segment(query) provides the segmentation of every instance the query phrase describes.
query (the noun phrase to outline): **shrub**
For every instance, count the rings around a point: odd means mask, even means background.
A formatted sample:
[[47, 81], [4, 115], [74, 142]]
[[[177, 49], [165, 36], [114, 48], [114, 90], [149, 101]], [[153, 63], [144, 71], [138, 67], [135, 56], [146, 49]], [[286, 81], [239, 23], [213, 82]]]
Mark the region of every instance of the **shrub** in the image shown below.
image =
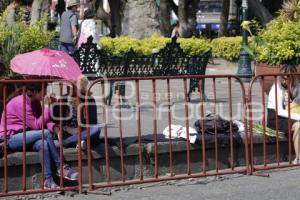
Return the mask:
[[280, 11], [278, 16], [270, 22], [267, 25], [265, 29], [260, 30], [256, 36], [252, 35], [251, 31], [252, 25], [244, 27], [243, 28], [249, 31], [253, 38], [252, 42], [249, 47], [249, 51], [252, 55], [255, 61], [260, 62], [267, 63], [273, 65], [300, 65], [300, 14], [299, 16], [300, 4], [297, 2], [299, 1], [291, 0], [285, 2], [282, 10]]
[[[6, 11], [0, 15], [0, 49], [1, 61], [3, 64], [5, 69], [3, 70], [1, 75], [7, 76], [10, 72], [9, 67], [10, 61], [15, 55], [19, 53], [23, 53], [31, 51], [45, 47], [47, 47], [49, 42], [55, 36], [55, 32], [44, 31], [43, 29], [47, 20], [44, 18], [35, 24], [31, 26], [20, 20], [16, 22], [16, 24], [12, 27], [8, 27], [6, 24]], [[16, 18], [21, 19], [21, 16]]]
[[182, 48], [184, 52], [190, 55], [198, 55], [207, 51], [210, 50], [210, 45], [209, 41], [205, 39], [198, 38], [192, 37], [194, 38], [179, 38], [178, 41], [180, 43], [180, 47]]
[[218, 57], [223, 58], [230, 61], [237, 61], [239, 58], [241, 45], [242, 41], [242, 37], [238, 36], [236, 37], [222, 37], [214, 39], [211, 41], [212, 53], [213, 57]]
[[43, 31], [46, 21], [47, 20], [43, 19], [31, 26], [27, 26], [24, 30], [20, 35], [18, 39], [18, 44], [19, 42], [21, 52], [28, 52], [46, 47], [47, 47], [49, 43], [55, 36], [55, 32], [45, 31]]
[[121, 36], [123, 37], [111, 38], [104, 37], [100, 39], [100, 44], [102, 49], [107, 53], [114, 56], [121, 56], [128, 52], [132, 49], [136, 48], [137, 44], [137, 40], [133, 38], [125, 36]]
[[161, 49], [165, 47], [167, 43], [171, 41], [171, 39], [170, 38], [166, 38], [157, 34], [154, 34], [150, 37], [139, 40], [138, 45], [134, 50], [137, 53], [143, 55], [150, 55], [157, 52]]
[[277, 18], [273, 20], [268, 24], [266, 28], [259, 33], [251, 47], [253, 53], [254, 59], [258, 62], [263, 62], [276, 65], [285, 64], [299, 64], [300, 54], [300, 19], [299, 17], [293, 21], [286, 21], [281, 13]]
[[[153, 34], [151, 37], [142, 39], [140, 40], [125, 36], [123, 36], [116, 38], [112, 38], [102, 37], [100, 40], [100, 45], [103, 50], [107, 53], [111, 55], [118, 56], [123, 56], [127, 52], [131, 50], [138, 54], [143, 55], [150, 55], [159, 52], [160, 49], [164, 48], [167, 43], [171, 41], [171, 39], [160, 36], [157, 34]], [[184, 39], [186, 38], [179, 38], [178, 41], [183, 51], [191, 55], [196, 55], [204, 52], [210, 49], [209, 41], [204, 39], [192, 38]]]

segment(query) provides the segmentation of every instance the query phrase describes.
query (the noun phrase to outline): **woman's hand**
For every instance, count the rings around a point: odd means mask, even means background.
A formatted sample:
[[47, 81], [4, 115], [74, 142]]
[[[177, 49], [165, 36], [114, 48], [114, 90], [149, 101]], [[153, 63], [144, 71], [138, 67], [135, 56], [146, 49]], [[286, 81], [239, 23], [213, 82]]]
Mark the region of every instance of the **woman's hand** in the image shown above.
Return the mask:
[[58, 141], [60, 141], [62, 137], [62, 131], [61, 131], [59, 126], [55, 125], [53, 129], [54, 135], [57, 136]]
[[290, 100], [292, 99], [290, 99], [287, 91], [285, 91], [284, 96], [284, 105], [286, 106], [293, 101]]
[[44, 98], [44, 105], [45, 107], [49, 107], [51, 104], [51, 98], [47, 96]]
[[44, 99], [44, 104], [45, 106], [49, 106], [57, 101], [56, 98], [55, 94], [50, 94], [49, 96], [47, 95]]

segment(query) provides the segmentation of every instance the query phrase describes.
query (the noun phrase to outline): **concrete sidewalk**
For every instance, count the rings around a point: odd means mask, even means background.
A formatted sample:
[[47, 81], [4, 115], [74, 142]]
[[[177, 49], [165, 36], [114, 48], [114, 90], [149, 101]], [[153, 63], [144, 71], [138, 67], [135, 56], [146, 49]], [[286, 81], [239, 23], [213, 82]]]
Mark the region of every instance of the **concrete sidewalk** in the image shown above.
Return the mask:
[[229, 176], [211, 177], [200, 179], [194, 179], [161, 183], [155, 185], [135, 186], [133, 190], [125, 191], [128, 189], [123, 189], [118, 192], [113, 192], [112, 196], [98, 196], [92, 195], [84, 196], [85, 195], [75, 196], [74, 200], [81, 200], [85, 199], [94, 200], [98, 199], [109, 200], [130, 200], [134, 199], [145, 200], [222, 200], [251, 200], [255, 199], [260, 200], [294, 200], [299, 199], [300, 191], [299, 187], [300, 183], [300, 168], [295, 168], [297, 169], [283, 170], [271, 173], [269, 178], [254, 176], [249, 176], [237, 175]]
[[[153, 134], [154, 130], [153, 129], [154, 125], [153, 116], [154, 116], [152, 82], [150, 81], [140, 81], [140, 88], [141, 116], [141, 131], [143, 135], [149, 134]], [[137, 125], [136, 98], [135, 83], [127, 81], [126, 84], [126, 93], [128, 102], [131, 107], [126, 109], [122, 109], [122, 127], [123, 135], [127, 137], [137, 136]], [[172, 118], [171, 124], [178, 124], [184, 126], [186, 125], [184, 98], [184, 85], [182, 80], [171, 80], [171, 112]], [[168, 114], [167, 84], [165, 80], [161, 80], [156, 83], [157, 118], [157, 127], [158, 133], [162, 133], [165, 127], [169, 125]], [[216, 85], [216, 93], [217, 113], [223, 117], [228, 119], [230, 117], [229, 80], [226, 78], [218, 78], [215, 83]], [[231, 80], [232, 102], [232, 110], [233, 120], [243, 120], [244, 117], [242, 103], [243, 101], [241, 85], [233, 79]], [[229, 75], [235, 75], [237, 71], [237, 63], [226, 62], [225, 60], [215, 59], [213, 64], [211, 63], [208, 65], [206, 74]], [[113, 106], [107, 108], [108, 132], [108, 137], [119, 137], [120, 126], [118, 118], [119, 114], [119, 109], [114, 109]], [[188, 105], [188, 122], [190, 127], [194, 127], [194, 123], [200, 116], [200, 96], [199, 92], [193, 92], [191, 97], [192, 101]], [[213, 102], [214, 97], [213, 84], [212, 78], [205, 81], [205, 93], [207, 100], [204, 107], [205, 112], [214, 112], [214, 106]], [[254, 93], [253, 99], [259, 102], [261, 98], [259, 93], [258, 84], [255, 84], [253, 89]], [[99, 122], [103, 123], [103, 109], [100, 105], [98, 108]], [[94, 96], [98, 96], [101, 92], [100, 85], [96, 85], [94, 89]], [[113, 105], [118, 104], [118, 97], [115, 93], [113, 97]], [[246, 96], [249, 83], [243, 83], [246, 90]], [[101, 99], [98, 98], [97, 105], [101, 104]], [[258, 115], [258, 119], [261, 113], [254, 113]]]
[[139, 200], [218, 200], [251, 200], [255, 199], [260, 200], [294, 200], [299, 199], [300, 191], [299, 187], [300, 183], [300, 168], [294, 168], [292, 169], [286, 169], [270, 172], [270, 178], [255, 176], [234, 175], [226, 176], [212, 177], [175, 181], [171, 181], [152, 184], [136, 185], [132, 186], [107, 189], [101, 192], [112, 192], [112, 196], [90, 194], [86, 195], [81, 195], [69, 192], [64, 195], [54, 194], [33, 195], [21, 197], [7, 197], [1, 199], [13, 200], [26, 199], [69, 200], [130, 200], [134, 199]]

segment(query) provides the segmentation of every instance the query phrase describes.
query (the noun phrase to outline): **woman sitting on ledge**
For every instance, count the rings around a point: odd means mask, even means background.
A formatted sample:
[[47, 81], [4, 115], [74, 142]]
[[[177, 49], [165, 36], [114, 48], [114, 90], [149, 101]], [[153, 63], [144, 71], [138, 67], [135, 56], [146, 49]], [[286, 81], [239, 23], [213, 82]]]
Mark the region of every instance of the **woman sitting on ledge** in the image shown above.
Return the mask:
[[[291, 127], [288, 126], [288, 105], [291, 101], [295, 99], [295, 96], [290, 92], [291, 99], [288, 99], [288, 76], [282, 76], [284, 77], [279, 77], [279, 81], [277, 83], [277, 87], [274, 82], [269, 93], [268, 97], [268, 101], [267, 126], [272, 129], [276, 131], [276, 86], [277, 88], [277, 107], [278, 131], [286, 133], [287, 135], [290, 129], [293, 136], [293, 140], [295, 151], [296, 157], [292, 163], [295, 164], [300, 164], [300, 145], [299, 141], [300, 127], [300, 114], [290, 112], [291, 123]], [[297, 90], [298, 83], [298, 77], [291, 76], [290, 84], [291, 83], [291, 91]], [[296, 71], [288, 66], [282, 69], [282, 73], [293, 73]]]
[[[2, 113], [0, 128], [0, 134], [1, 140], [4, 140], [6, 135], [8, 150], [12, 152], [21, 152], [23, 147], [23, 139], [24, 135], [23, 130], [23, 104], [25, 99], [25, 112], [26, 122], [25, 126], [26, 130], [26, 149], [39, 152], [41, 163], [44, 154], [44, 188], [49, 189], [53, 189], [58, 188], [53, 179], [52, 167], [56, 167], [58, 175], [60, 174], [60, 159], [58, 151], [54, 144], [52, 132], [57, 132], [57, 128], [54, 123], [51, 123], [50, 118], [50, 111], [49, 107], [51, 102], [50, 98], [46, 97], [45, 100], [45, 104], [43, 116], [36, 117], [33, 110], [34, 110], [33, 105], [40, 104], [44, 95], [42, 92], [42, 84], [27, 84], [27, 92], [24, 99], [23, 94], [15, 96], [9, 100], [6, 106], [6, 117]], [[77, 180], [78, 173], [72, 169], [69, 165], [64, 165], [63, 170], [64, 178], [71, 180]], [[43, 125], [45, 125], [47, 129], [41, 130], [43, 129]], [[6, 121], [6, 134], [5, 131], [5, 119]], [[53, 162], [56, 166], [51, 166]]]
[[[89, 116], [89, 120], [88, 124], [86, 123], [85, 102], [85, 96], [87, 92], [87, 89], [89, 82], [86, 76], [82, 75], [77, 79], [77, 85], [78, 91], [73, 90], [72, 94], [64, 95], [62, 98], [62, 114], [63, 122], [62, 120], [63, 128], [63, 146], [67, 148], [71, 148], [75, 147], [78, 148], [78, 126], [80, 126], [81, 134], [81, 140], [80, 142], [82, 150], [86, 150], [87, 132], [87, 125], [90, 129], [91, 144], [95, 145], [100, 143], [100, 139], [99, 137], [101, 130], [98, 124], [97, 115], [97, 108], [96, 103], [94, 98], [89, 94], [87, 107]], [[56, 123], [59, 124], [60, 115], [59, 104], [53, 107], [53, 115], [56, 119]], [[77, 93], [78, 93], [80, 101], [78, 105], [77, 98]], [[60, 100], [57, 101], [60, 103]]]

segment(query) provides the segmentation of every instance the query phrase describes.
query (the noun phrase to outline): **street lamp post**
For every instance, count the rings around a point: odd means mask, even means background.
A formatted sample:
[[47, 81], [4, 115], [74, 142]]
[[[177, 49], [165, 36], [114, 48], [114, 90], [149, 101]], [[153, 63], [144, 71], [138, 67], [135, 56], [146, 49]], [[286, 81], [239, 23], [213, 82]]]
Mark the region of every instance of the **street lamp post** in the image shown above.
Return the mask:
[[[248, 34], [247, 30], [243, 29], [242, 30], [242, 43], [239, 61], [237, 76], [241, 78], [242, 81], [246, 82], [250, 81], [252, 76], [251, 61], [250, 56], [246, 48], [248, 44]], [[246, 21], [247, 20], [248, 4], [247, 0], [242, 0], [242, 21]]]

